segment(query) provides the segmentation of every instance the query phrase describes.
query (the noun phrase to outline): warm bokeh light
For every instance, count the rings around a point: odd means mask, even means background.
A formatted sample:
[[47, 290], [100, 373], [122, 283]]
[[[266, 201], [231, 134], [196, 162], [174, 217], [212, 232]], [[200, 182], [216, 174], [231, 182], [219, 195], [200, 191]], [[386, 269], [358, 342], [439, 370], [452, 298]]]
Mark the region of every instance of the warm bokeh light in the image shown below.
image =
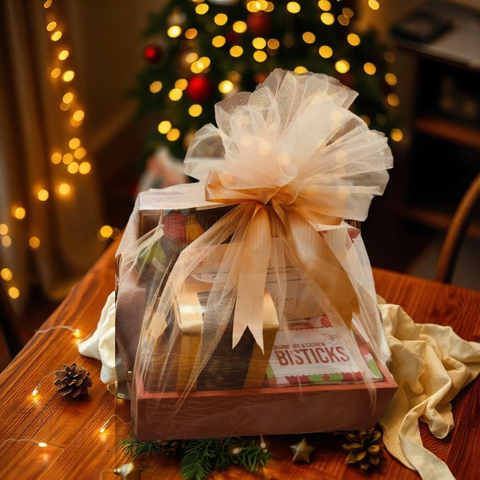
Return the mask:
[[59, 68], [54, 68], [51, 72], [52, 79], [53, 78], [58, 78], [61, 74], [61, 69]]
[[215, 16], [214, 19], [215, 24], [222, 26], [226, 24], [228, 20], [228, 16], [226, 14], [220, 13]]
[[87, 151], [85, 148], [81, 147], [74, 151], [74, 157], [79, 160], [83, 159], [87, 155]]
[[26, 211], [25, 208], [21, 207], [14, 207], [13, 210], [13, 214], [15, 218], [20, 220], [24, 219], [26, 215]]
[[63, 75], [62, 77], [64, 82], [68, 83], [72, 81], [74, 79], [75, 75], [74, 71], [70, 70], [67, 70]]
[[233, 46], [230, 50], [230, 55], [234, 57], [240, 57], [243, 53], [243, 48], [239, 46]]
[[307, 68], [303, 66], [298, 66], [293, 70], [297, 73], [300, 74], [307, 72]]
[[70, 185], [66, 183], [63, 183], [59, 185], [58, 190], [59, 194], [63, 196], [65, 196], [69, 194], [71, 190], [71, 189]]
[[360, 43], [360, 38], [358, 35], [354, 33], [350, 33], [347, 37], [347, 40], [350, 45], [354, 46], [358, 46]]
[[164, 134], [168, 133], [172, 127], [172, 125], [170, 121], [169, 121], [166, 120], [159, 123], [158, 128], [159, 133]]
[[171, 141], [172, 142], [178, 140], [180, 136], [180, 132], [178, 129], [174, 128], [172, 128], [167, 134], [166, 136], [167, 140]]
[[59, 54], [58, 56], [59, 60], [63, 61], [67, 59], [68, 58], [70, 53], [69, 52], [68, 50], [62, 50]]
[[79, 165], [78, 163], [74, 161], [68, 165], [67, 170], [70, 174], [76, 174], [79, 170]]
[[255, 51], [253, 55], [254, 59], [258, 62], [263, 62], [267, 59], [267, 55], [264, 51], [258, 50], [256, 51]]
[[311, 32], [305, 32], [302, 36], [303, 41], [308, 44], [312, 44], [314, 43], [316, 39], [315, 35]]
[[72, 102], [74, 97], [73, 93], [69, 92], [68, 92], [63, 95], [62, 99], [65, 104], [68, 104]]
[[70, 153], [66, 153], [65, 155], [64, 153], [62, 160], [65, 165], [69, 165], [73, 160], [73, 155]]
[[51, 161], [53, 164], [57, 164], [61, 163], [62, 159], [62, 155], [60, 153], [56, 152], [54, 153], [53, 153], [51, 157]]
[[354, 11], [351, 9], [347, 7], [342, 9], [342, 13], [350, 19], [353, 18], [354, 14]]
[[229, 80], [225, 80], [221, 82], [220, 83], [218, 89], [222, 94], [226, 94], [230, 93], [233, 89], [234, 88], [234, 84]]
[[338, 72], [342, 74], [346, 73], [348, 72], [350, 68], [350, 63], [345, 60], [340, 60], [335, 63], [335, 67]]
[[196, 117], [200, 116], [203, 110], [201, 106], [202, 105], [196, 104], [190, 106], [188, 111], [189, 113], [192, 117]]
[[333, 54], [333, 51], [331, 47], [326, 45], [324, 45], [320, 47], [319, 52], [320, 56], [324, 58], [331, 58]]
[[300, 3], [292, 1], [287, 4], [287, 9], [290, 13], [295, 14], [299, 13], [301, 9]]
[[374, 64], [370, 62], [368, 62], [364, 64], [364, 71], [369, 75], [374, 75], [376, 72], [376, 68]]
[[225, 37], [220, 35], [216, 36], [212, 39], [212, 45], [217, 48], [219, 48], [225, 45], [226, 41]]
[[391, 137], [393, 141], [400, 142], [403, 138], [403, 133], [400, 129], [396, 128], [395, 128], [391, 130]]
[[188, 82], [186, 79], [182, 78], [175, 82], [175, 88], [180, 90], [183, 91], [187, 88], [188, 84]]
[[1, 242], [3, 246], [9, 248], [12, 242], [11, 238], [7, 235], [6, 235], [2, 237]]
[[84, 119], [85, 115], [84, 111], [80, 110], [77, 110], [73, 115], [73, 119], [78, 122], [82, 121]]
[[35, 236], [32, 236], [29, 240], [29, 246], [34, 250], [39, 248], [41, 243], [39, 238]]
[[75, 137], [71, 139], [70, 138], [69, 144], [69, 148], [73, 150], [77, 149], [80, 146], [81, 142], [79, 138]]
[[280, 43], [277, 39], [271, 38], [273, 39], [269, 39], [267, 43], [268, 48], [275, 50], [279, 48], [280, 47]]
[[57, 27], [57, 23], [54, 21], [50, 22], [49, 22], [46, 27], [47, 31], [51, 32], [52, 31]]
[[368, 125], [366, 126], [370, 126], [371, 122], [370, 117], [369, 117], [366, 115], [360, 115], [360, 118]]
[[390, 93], [387, 98], [388, 104], [391, 106], [395, 107], [399, 105], [400, 104], [400, 100], [397, 94], [393, 93]]
[[241, 21], [235, 21], [233, 25], [233, 30], [237, 33], [241, 33], [239, 34], [246, 32], [247, 28], [247, 24], [245, 22]]
[[91, 170], [91, 164], [87, 161], [83, 162], [82, 162], [79, 167], [79, 173], [84, 175], [88, 174]]
[[395, 86], [397, 83], [397, 78], [395, 74], [391, 73], [387, 73], [385, 76], [385, 80], [387, 84], [391, 86]]
[[149, 88], [151, 93], [156, 93], [160, 92], [163, 86], [162, 82], [158, 81], [155, 81], [151, 83]]
[[37, 192], [37, 196], [38, 200], [42, 201], [46, 201], [49, 197], [49, 192], [45, 189], [41, 189]]
[[396, 57], [394, 53], [389, 51], [387, 52], [386, 52], [384, 56], [385, 60], [389, 63], [391, 63], [395, 62]]
[[350, 22], [350, 20], [347, 16], [342, 14], [343, 15], [339, 15], [337, 19], [339, 23], [343, 26], [348, 26]]
[[99, 233], [102, 238], [106, 239], [110, 238], [113, 232], [113, 231], [112, 227], [108, 225], [105, 225], [100, 228]]
[[183, 95], [183, 92], [180, 90], [176, 88], [173, 88], [169, 93], [169, 98], [173, 101], [177, 101], [181, 99]]
[[205, 3], [204, 3], [197, 5], [195, 8], [195, 12], [199, 15], [203, 15], [207, 13], [209, 9], [209, 5]]
[[167, 35], [172, 38], [176, 38], [180, 36], [182, 32], [182, 30], [180, 26], [175, 25], [170, 27], [169, 27], [167, 31]]
[[3, 223], [1, 224], [0, 225], [0, 235], [7, 235], [9, 230], [7, 225]]
[[326, 25], [331, 25], [333, 24], [335, 20], [334, 16], [330, 13], [325, 13], [327, 12], [323, 13], [322, 13], [320, 17], [321, 21]]
[[370, 8], [374, 10], [378, 10], [380, 6], [379, 2], [376, 0], [368, 0], [368, 4]]
[[265, 48], [267, 43], [265, 39], [261, 37], [257, 37], [253, 39], [252, 43], [253, 47], [257, 49], [261, 49]]
[[20, 292], [18, 288], [14, 287], [10, 287], [8, 290], [8, 294], [12, 299], [16, 299], [20, 296]]
[[51, 38], [52, 41], [56, 42], [61, 39], [63, 34], [62, 33], [61, 31], [57, 31], [52, 33]]
[[189, 28], [185, 33], [185, 37], [190, 40], [195, 38], [197, 36], [198, 32], [195, 28]]
[[8, 268], [3, 268], [0, 272], [0, 274], [1, 278], [5, 281], [9, 281], [13, 278], [13, 274], [11, 270]]
[[330, 11], [331, 9], [331, 5], [330, 1], [326, 0], [320, 0], [318, 3], [319, 8], [324, 11]]

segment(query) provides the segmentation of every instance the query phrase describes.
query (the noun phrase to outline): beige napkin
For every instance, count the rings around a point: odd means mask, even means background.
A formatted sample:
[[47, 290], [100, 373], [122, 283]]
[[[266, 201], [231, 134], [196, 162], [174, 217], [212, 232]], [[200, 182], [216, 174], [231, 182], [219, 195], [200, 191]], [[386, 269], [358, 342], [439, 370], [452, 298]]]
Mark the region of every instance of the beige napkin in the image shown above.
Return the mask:
[[392, 353], [392, 361], [389, 368], [399, 387], [395, 395], [379, 421], [384, 430], [384, 443], [390, 453], [408, 467], [418, 471], [423, 480], [454, 479], [447, 465], [432, 453], [423, 447], [419, 427], [419, 420], [426, 422], [429, 426], [431, 432], [438, 438], [445, 438], [454, 426], [451, 402], [460, 390], [474, 380], [480, 371], [480, 344], [475, 342], [467, 342], [454, 333], [453, 328], [431, 324], [416, 324], [400, 306], [389, 304], [380, 304], [386, 338]]

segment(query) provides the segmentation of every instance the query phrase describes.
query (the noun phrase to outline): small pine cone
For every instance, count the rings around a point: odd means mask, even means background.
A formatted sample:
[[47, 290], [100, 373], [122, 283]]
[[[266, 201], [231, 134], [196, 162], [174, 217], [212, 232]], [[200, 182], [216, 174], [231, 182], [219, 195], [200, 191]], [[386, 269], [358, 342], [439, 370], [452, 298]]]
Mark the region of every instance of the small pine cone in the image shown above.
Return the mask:
[[377, 466], [383, 458], [382, 454], [383, 450], [379, 443], [383, 434], [374, 428], [367, 430], [361, 430], [347, 434], [347, 438], [350, 443], [343, 444], [344, 449], [349, 452], [346, 459], [346, 463], [351, 464], [359, 464], [360, 468], [364, 471], [368, 470], [372, 466]]
[[62, 396], [70, 396], [74, 398], [88, 393], [88, 388], [92, 386], [92, 381], [89, 372], [79, 365], [78, 367], [75, 362], [70, 365], [63, 365], [62, 370], [56, 374], [54, 384], [57, 390]]

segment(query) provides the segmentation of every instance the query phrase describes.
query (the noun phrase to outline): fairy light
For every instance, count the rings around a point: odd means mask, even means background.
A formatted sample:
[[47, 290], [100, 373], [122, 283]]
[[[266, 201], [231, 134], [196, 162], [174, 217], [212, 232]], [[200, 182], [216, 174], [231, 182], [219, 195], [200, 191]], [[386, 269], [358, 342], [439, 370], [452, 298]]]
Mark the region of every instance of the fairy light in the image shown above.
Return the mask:
[[360, 38], [358, 35], [354, 33], [350, 33], [347, 37], [347, 40], [350, 45], [354, 46], [358, 46], [360, 43]]
[[348, 8], [343, 8], [342, 11], [343, 14], [350, 19], [354, 17], [354, 11], [351, 9], [347, 7]]
[[14, 207], [13, 211], [13, 215], [16, 219], [21, 220], [25, 218], [26, 214], [26, 210], [22, 207]]
[[164, 134], [168, 133], [172, 127], [172, 125], [170, 121], [169, 121], [166, 120], [159, 123], [158, 128], [159, 133]]
[[41, 243], [39, 238], [35, 236], [32, 236], [29, 240], [29, 246], [34, 250], [38, 249], [39, 248]]
[[340, 60], [335, 63], [335, 67], [338, 72], [342, 74], [346, 73], [349, 71], [350, 67], [350, 65], [348, 61], [344, 60]]
[[183, 95], [183, 92], [180, 90], [176, 88], [175, 88], [170, 91], [168, 97], [173, 101], [177, 101], [181, 99]]
[[302, 66], [297, 66], [294, 70], [295, 73], [302, 74], [308, 71], [306, 67]]
[[226, 24], [228, 20], [228, 16], [226, 14], [220, 13], [215, 16], [214, 19], [215, 24], [219, 26], [222, 26]]
[[20, 294], [20, 292], [18, 288], [14, 287], [10, 287], [8, 290], [8, 294], [12, 299], [16, 299], [19, 298]]
[[2, 223], [1, 225], [0, 223], [0, 235], [7, 235], [9, 230], [7, 225]]
[[180, 90], [183, 91], [187, 88], [188, 84], [188, 81], [185, 79], [181, 78], [175, 82], [175, 88]]
[[219, 91], [223, 94], [227, 94], [231, 92], [233, 90], [234, 86], [233, 82], [232, 82], [229, 80], [225, 80], [221, 82], [220, 83], [218, 87]]
[[256, 61], [260, 63], [265, 61], [267, 59], [267, 55], [264, 51], [258, 50], [254, 52], [253, 56]]
[[280, 42], [276, 39], [272, 38], [267, 41], [267, 45], [269, 49], [274, 50], [278, 49], [280, 46]]
[[62, 159], [62, 155], [60, 153], [56, 152], [54, 153], [53, 153], [51, 157], [51, 161], [53, 164], [57, 164], [61, 163]]
[[396, 128], [393, 128], [390, 133], [392, 140], [399, 142], [403, 139], [403, 133], [400, 129]]
[[85, 116], [85, 115], [84, 111], [80, 110], [76, 110], [78, 111], [75, 111], [72, 118], [76, 121], [79, 122], [83, 120]]
[[376, 72], [376, 68], [374, 64], [370, 62], [366, 62], [368, 63], [365, 63], [363, 68], [364, 68], [365, 73], [366, 73], [369, 75], [374, 75]]
[[74, 96], [73, 93], [69, 92], [68, 92], [63, 95], [62, 100], [65, 104], [70, 104], [73, 100]]
[[203, 110], [200, 104], [194, 104], [190, 106], [188, 111], [191, 116], [193, 117], [197, 117], [201, 115]]
[[87, 151], [85, 148], [81, 147], [77, 149], [76, 149], [74, 153], [74, 157], [78, 160], [80, 160], [86, 157], [87, 153]]
[[176, 38], [180, 36], [182, 32], [182, 30], [180, 26], [176, 25], [169, 27], [167, 31], [167, 35], [172, 38]]
[[113, 418], [117, 418], [123, 423], [126, 425], [129, 425], [133, 422], [128, 422], [122, 419], [119, 415], [115, 414], [113, 414], [113, 415], [109, 417], [105, 423], [103, 424], [99, 430], [100, 435], [101, 434], [105, 432], [110, 426], [112, 422]]
[[59, 185], [58, 189], [58, 193], [63, 196], [67, 196], [70, 193], [71, 189], [70, 185], [66, 183], [63, 183]]
[[301, 8], [300, 4], [297, 2], [289, 2], [287, 5], [287, 9], [289, 13], [296, 14], [300, 12]]
[[63, 74], [62, 78], [64, 82], [69, 83], [73, 80], [75, 76], [75, 72], [72, 70], [68, 70]]
[[262, 49], [266, 47], [267, 43], [265, 39], [261, 37], [257, 37], [253, 39], [252, 44], [255, 49]]
[[[49, 373], [43, 376], [32, 392], [32, 397], [36, 397], [38, 394], [40, 389], [46, 378], [47, 378], [54, 374], [62, 372], [64, 370], [57, 370]], [[44, 331], [40, 330], [39, 330], [35, 333], [41, 333]], [[50, 328], [55, 330], [55, 327]], [[48, 332], [49, 329], [44, 330]]]
[[194, 52], [190, 52], [192, 53], [187, 54], [185, 58], [186, 62], [191, 64], [191, 63], [195, 62], [198, 58], [198, 54]]
[[69, 165], [73, 160], [73, 155], [70, 153], [66, 153], [65, 155], [64, 153], [62, 160], [65, 165]]
[[[49, 447], [47, 443], [41, 441], [37, 441], [37, 440], [32, 438], [28, 439], [24, 439], [22, 438], [18, 439], [8, 438], [0, 445], [0, 449], [6, 444], [10, 442], [11, 443], [16, 443], [27, 442], [36, 444], [39, 448], [44, 448]], [[49, 7], [44, 7], [47, 8]]]
[[333, 24], [335, 20], [334, 16], [330, 13], [324, 12], [326, 13], [322, 13], [320, 17], [321, 21], [326, 25], [331, 25]]
[[394, 93], [390, 93], [387, 97], [387, 101], [389, 105], [393, 107], [396, 107], [400, 104], [400, 100], [397, 94]]
[[70, 139], [68, 144], [70, 149], [74, 150], [78, 148], [80, 146], [81, 142], [79, 138], [75, 137], [71, 139]]
[[209, 5], [205, 3], [204, 3], [197, 5], [195, 8], [195, 12], [199, 15], [203, 15], [207, 13], [209, 9]]
[[266, 444], [264, 440], [262, 435], [260, 435], [260, 445], [259, 443], [260, 448], [265, 449], [266, 449]]
[[54, 68], [51, 72], [51, 77], [56, 79], [57, 78], [61, 75], [61, 69], [57, 67], [58, 68]]
[[8, 281], [12, 280], [13, 276], [13, 275], [12, 271], [8, 268], [4, 268], [0, 271], [0, 275], [3, 280], [7, 282]]
[[175, 128], [172, 128], [166, 135], [167, 140], [173, 142], [178, 140], [180, 136], [180, 132], [179, 129]]
[[232, 29], [233, 27], [234, 32], [241, 34], [246, 32], [247, 28], [247, 24], [245, 22], [241, 21], [234, 22]]
[[45, 189], [41, 189], [37, 192], [37, 196], [38, 200], [42, 201], [42, 202], [46, 201], [49, 197], [49, 192]]
[[44, 4], [44, 8], [47, 9], [52, 5], [53, 0], [46, 0]]
[[324, 11], [330, 11], [331, 9], [331, 3], [327, 0], [320, 0], [318, 3], [319, 8]]
[[112, 227], [108, 225], [105, 225], [101, 227], [99, 231], [99, 235], [103, 238], [106, 239], [110, 238], [113, 232], [113, 228]]
[[257, 6], [257, 2], [255, 1], [249, 1], [247, 4], [247, 10], [252, 13], [255, 13], [259, 11], [258, 7]]
[[308, 44], [312, 44], [314, 43], [316, 39], [315, 35], [311, 32], [304, 32], [302, 36], [303, 41]]
[[86, 162], [82, 162], [79, 167], [79, 173], [83, 175], [84, 175], [88, 174], [91, 170], [91, 165], [87, 160]]
[[395, 74], [391, 73], [387, 73], [385, 76], [385, 80], [387, 84], [391, 86], [395, 86], [397, 83], [397, 78]]
[[59, 60], [63, 61], [65, 60], [69, 57], [70, 53], [68, 50], [62, 50], [58, 55]]
[[333, 51], [331, 47], [326, 45], [324, 45], [319, 48], [319, 53], [322, 58], [331, 58], [333, 54]]
[[232, 454], [237, 455], [241, 452], [242, 449], [240, 447], [236, 447], [232, 449]]
[[235, 58], [236, 58], [240, 57], [243, 53], [243, 48], [240, 46], [236, 45], [236, 46], [231, 47], [230, 51], [230, 55]]
[[56, 31], [52, 33], [51, 37], [50, 37], [52, 41], [56, 42], [60, 40], [61, 39], [63, 35], [61, 31]]
[[368, 4], [371, 9], [374, 10], [378, 10], [380, 6], [379, 2], [376, 0], [368, 0]]
[[68, 165], [67, 170], [70, 174], [74, 174], [78, 173], [79, 169], [79, 165], [78, 163], [74, 161]]
[[226, 41], [226, 39], [224, 36], [220, 35], [216, 36], [212, 39], [212, 45], [217, 48], [219, 48], [225, 45]]
[[151, 93], [157, 93], [161, 91], [163, 87], [163, 85], [161, 81], [155, 81], [151, 83], [149, 88]]
[[198, 31], [194, 28], [189, 28], [185, 33], [185, 37], [190, 40], [195, 39], [198, 33]]
[[[76, 338], [80, 338], [80, 329], [65, 325], [60, 325], [62, 326], [55, 326], [44, 329], [37, 330], [35, 331], [35, 335], [37, 334], [41, 334], [49, 332], [55, 330], [59, 330], [64, 329], [73, 332], [73, 336]], [[42, 382], [44, 378], [47, 378], [45, 377], [40, 381]], [[50, 373], [46, 376], [51, 375]], [[54, 373], [56, 372], [51, 372]]]
[[50, 32], [54, 30], [57, 26], [57, 23], [54, 21], [50, 22], [49, 22], [46, 27], [46, 30]]

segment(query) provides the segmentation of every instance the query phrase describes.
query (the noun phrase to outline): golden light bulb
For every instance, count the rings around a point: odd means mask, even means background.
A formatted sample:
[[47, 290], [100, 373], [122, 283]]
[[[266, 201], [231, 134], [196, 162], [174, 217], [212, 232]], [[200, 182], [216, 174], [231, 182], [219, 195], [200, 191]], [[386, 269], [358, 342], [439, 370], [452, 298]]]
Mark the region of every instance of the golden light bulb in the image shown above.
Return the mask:
[[280, 42], [276, 39], [272, 38], [267, 41], [267, 45], [269, 49], [275, 50], [279, 48], [280, 46]]
[[180, 135], [180, 131], [177, 129], [176, 128], [172, 128], [166, 135], [167, 140], [173, 142], [179, 139]]
[[321, 14], [320, 18], [322, 22], [326, 25], [331, 25], [333, 24], [335, 19], [334, 16], [330, 13], [325, 12]]
[[47, 443], [43, 442], [39, 442], [38, 445], [40, 448], [44, 448], [48, 446]]
[[71, 189], [70, 185], [66, 183], [63, 183], [59, 185], [58, 190], [59, 194], [63, 196], [65, 196], [69, 194], [71, 190]]
[[53, 153], [51, 157], [51, 161], [53, 164], [57, 164], [61, 163], [62, 159], [62, 155], [60, 153], [56, 152], [54, 153]]
[[335, 67], [338, 72], [342, 74], [346, 73], [348, 72], [350, 68], [350, 63], [345, 60], [340, 60], [335, 63]]
[[226, 41], [225, 37], [220, 35], [216, 36], [212, 39], [212, 45], [217, 48], [219, 48], [225, 45]]
[[243, 53], [243, 48], [239, 46], [232, 46], [230, 50], [230, 54], [231, 56], [236, 58], [241, 56]]
[[53, 32], [50, 38], [51, 38], [52, 41], [56, 42], [62, 38], [62, 34], [63, 35], [61, 31], [55, 31], [57, 32]]
[[326, 45], [319, 47], [319, 53], [321, 57], [326, 58], [331, 58], [333, 54], [333, 51], [331, 47]]
[[46, 201], [49, 197], [49, 193], [46, 189], [42, 189], [37, 192], [37, 196], [38, 200], [42, 201]]
[[53, 22], [49, 22], [46, 27], [47, 31], [51, 32], [52, 31], [56, 28], [57, 24], [55, 21], [51, 21]]
[[180, 36], [182, 32], [182, 30], [180, 26], [176, 25], [169, 27], [167, 31], [167, 35], [172, 38], [176, 38]]
[[311, 32], [305, 32], [302, 36], [303, 41], [308, 44], [312, 44], [314, 43], [316, 39], [315, 35]]
[[177, 101], [181, 99], [183, 95], [183, 92], [177, 88], [173, 88], [169, 93], [169, 98], [173, 101]]
[[324, 11], [330, 11], [331, 9], [331, 3], [327, 0], [320, 0], [318, 3], [319, 8]]
[[358, 46], [360, 43], [360, 38], [358, 35], [354, 33], [350, 33], [347, 37], [347, 40], [350, 45], [354, 46]]
[[77, 329], [73, 332], [73, 336], [77, 338], [80, 338], [80, 331], [81, 330]]
[[103, 225], [99, 231], [100, 236], [105, 239], [106, 239], [110, 238], [113, 232], [113, 228], [112, 227], [108, 225]]
[[193, 39], [197, 36], [198, 32], [195, 28], [189, 28], [185, 33], [185, 37], [188, 39]]
[[79, 160], [83, 159], [87, 155], [87, 151], [85, 148], [81, 147], [77, 149], [76, 149], [74, 153], [74, 157]]
[[79, 173], [84, 175], [88, 174], [91, 170], [91, 164], [88, 162], [82, 162], [79, 167]]
[[63, 95], [62, 99], [65, 104], [67, 104], [71, 103], [74, 97], [73, 93], [69, 92], [68, 92]]
[[195, 12], [199, 15], [203, 15], [207, 13], [209, 9], [209, 5], [205, 3], [204, 3], [197, 5], [195, 8]]
[[58, 56], [59, 60], [63, 61], [67, 59], [69, 55], [70, 54], [68, 50], [62, 50], [59, 54]]
[[233, 89], [234, 88], [234, 84], [229, 80], [225, 80], [221, 82], [220, 83], [218, 89], [222, 94], [226, 94], [230, 93]]
[[403, 133], [400, 129], [396, 128], [395, 128], [391, 130], [391, 137], [393, 141], [400, 142], [403, 138]]
[[239, 34], [245, 33], [247, 29], [247, 25], [245, 22], [241, 21], [235, 21], [233, 25], [233, 30], [237, 33], [241, 33]]
[[368, 4], [371, 9], [374, 10], [378, 10], [380, 6], [379, 2], [376, 0], [368, 0]]
[[38, 393], [38, 389], [36, 388], [35, 388], [32, 393], [32, 396], [35, 397]]
[[374, 64], [370, 62], [368, 62], [364, 64], [364, 71], [369, 75], [374, 75], [376, 72], [376, 68]]
[[20, 220], [24, 219], [26, 215], [26, 212], [24, 208], [22, 207], [14, 207], [13, 212], [14, 217]]
[[1, 278], [5, 281], [9, 281], [13, 278], [13, 274], [9, 268], [3, 268], [0, 272], [0, 274]]
[[158, 81], [155, 81], [151, 83], [149, 88], [151, 93], [156, 93], [160, 92], [163, 86], [162, 82]]
[[258, 50], [254, 52], [253, 56], [256, 61], [260, 63], [265, 61], [267, 59], [267, 55], [264, 51]]
[[253, 39], [252, 44], [256, 49], [261, 49], [265, 48], [267, 43], [265, 39], [260, 37], [258, 37]]
[[200, 116], [203, 110], [200, 104], [195, 104], [191, 106], [190, 105], [189, 111], [188, 109], [190, 115], [193, 117], [197, 117]]
[[215, 16], [214, 19], [215, 24], [222, 26], [226, 24], [228, 20], [228, 16], [226, 14], [220, 13]]
[[73, 80], [75, 76], [75, 72], [72, 70], [67, 70], [63, 75], [62, 77], [64, 82], [69, 83]]
[[169, 121], [166, 120], [159, 123], [158, 128], [159, 133], [164, 134], [168, 133], [172, 127], [172, 125], [170, 121]]
[[292, 1], [287, 4], [287, 8], [288, 12], [293, 13], [291, 14], [296, 14], [300, 12], [301, 8], [300, 4], [297, 2]]
[[18, 288], [14, 287], [10, 287], [8, 290], [8, 292], [9, 296], [13, 299], [15, 299], [19, 298], [20, 294], [20, 292]]
[[36, 250], [35, 249], [39, 248], [41, 243], [39, 238], [35, 236], [34, 236], [29, 239], [29, 245], [32, 249]]
[[259, 11], [257, 4], [258, 2], [252, 0], [247, 3], [247, 10], [252, 13], [255, 13]]
[[80, 110], [76, 110], [73, 115], [73, 119], [78, 122], [82, 121], [84, 119], [85, 115], [84, 111]]
[[79, 138], [75, 137], [71, 139], [70, 139], [68, 144], [70, 149], [74, 150], [76, 149], [80, 146], [81, 142]]
[[70, 174], [76, 174], [79, 170], [79, 165], [77, 162], [73, 162], [68, 165], [67, 170]]
[[54, 78], [58, 78], [61, 74], [61, 69], [57, 67], [58, 68], [54, 68], [51, 72], [51, 77]]
[[63, 159], [62, 160], [65, 165], [69, 165], [73, 160], [73, 155], [71, 153], [67, 153], [63, 155]]

